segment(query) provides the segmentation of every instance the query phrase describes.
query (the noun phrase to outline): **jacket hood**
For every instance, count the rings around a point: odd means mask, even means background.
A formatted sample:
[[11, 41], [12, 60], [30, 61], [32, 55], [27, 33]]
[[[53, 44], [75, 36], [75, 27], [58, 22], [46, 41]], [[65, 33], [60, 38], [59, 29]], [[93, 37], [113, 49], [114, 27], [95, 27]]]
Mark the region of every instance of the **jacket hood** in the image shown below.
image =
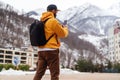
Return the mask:
[[40, 20], [43, 21], [49, 18], [54, 18], [54, 14], [51, 12], [45, 12], [41, 14], [43, 15], [42, 16]]

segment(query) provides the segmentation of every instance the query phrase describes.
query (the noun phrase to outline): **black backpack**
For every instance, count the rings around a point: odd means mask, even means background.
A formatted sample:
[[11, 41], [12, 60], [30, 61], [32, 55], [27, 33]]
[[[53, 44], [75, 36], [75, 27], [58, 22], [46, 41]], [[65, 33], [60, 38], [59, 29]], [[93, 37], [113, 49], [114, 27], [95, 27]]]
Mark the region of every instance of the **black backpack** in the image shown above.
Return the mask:
[[46, 39], [44, 27], [45, 22], [49, 19], [47, 19], [44, 21], [35, 20], [30, 26], [30, 41], [32, 46], [42, 46], [46, 44], [53, 36], [54, 34], [49, 37], [47, 41]]

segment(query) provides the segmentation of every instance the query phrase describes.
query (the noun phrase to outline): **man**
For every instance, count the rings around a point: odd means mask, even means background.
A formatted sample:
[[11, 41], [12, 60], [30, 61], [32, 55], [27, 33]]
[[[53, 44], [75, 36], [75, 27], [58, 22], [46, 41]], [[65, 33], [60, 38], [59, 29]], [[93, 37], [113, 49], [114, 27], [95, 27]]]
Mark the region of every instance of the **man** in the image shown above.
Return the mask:
[[41, 20], [43, 21], [47, 20], [45, 24], [45, 34], [47, 39], [52, 35], [53, 35], [51, 39], [46, 43], [47, 44], [43, 46], [39, 46], [38, 56], [38, 60], [37, 69], [36, 73], [34, 77], [34, 80], [41, 80], [41, 79], [45, 72], [47, 68], [48, 67], [50, 71], [51, 76], [51, 80], [59, 80], [59, 75], [60, 71], [59, 66], [59, 51], [60, 43], [59, 39], [62, 38], [67, 37], [68, 33], [68, 28], [64, 25], [60, 24], [56, 18], [56, 15], [58, 11], [57, 6], [53, 4], [49, 5], [47, 8], [47, 12], [44, 12], [42, 15]]

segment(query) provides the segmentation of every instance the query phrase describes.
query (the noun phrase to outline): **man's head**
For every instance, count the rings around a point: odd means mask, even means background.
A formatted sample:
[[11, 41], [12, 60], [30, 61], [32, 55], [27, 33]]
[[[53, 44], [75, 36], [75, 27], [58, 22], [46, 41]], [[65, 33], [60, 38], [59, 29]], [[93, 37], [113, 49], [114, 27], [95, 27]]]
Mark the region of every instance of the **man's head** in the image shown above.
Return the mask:
[[57, 11], [59, 11], [57, 8], [57, 6], [53, 4], [49, 4], [51, 5], [48, 5], [47, 10], [48, 11], [52, 12], [56, 18], [56, 16]]

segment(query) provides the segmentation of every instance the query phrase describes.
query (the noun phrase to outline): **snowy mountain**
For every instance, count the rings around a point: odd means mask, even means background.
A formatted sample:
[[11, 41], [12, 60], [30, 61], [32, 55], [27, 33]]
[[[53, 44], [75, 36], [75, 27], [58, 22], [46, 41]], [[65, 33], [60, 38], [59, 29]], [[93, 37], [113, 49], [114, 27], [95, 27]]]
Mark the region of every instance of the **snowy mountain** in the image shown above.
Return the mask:
[[[74, 7], [67, 9], [68, 10], [58, 12], [57, 17], [61, 22], [64, 22], [64, 20], [67, 20], [69, 25], [70, 26], [74, 27], [71, 29], [69, 30], [73, 31], [73, 28], [74, 28], [74, 32], [76, 32], [75, 29], [81, 32], [84, 32], [90, 34], [105, 35], [107, 35], [107, 32], [108, 28], [112, 27], [113, 24], [115, 20], [119, 18], [119, 16], [117, 16], [114, 14], [115, 15], [111, 14], [114, 12], [111, 12], [114, 10], [114, 11], [118, 10], [116, 8], [114, 9], [112, 7], [112, 10], [111, 9], [105, 10], [103, 10], [93, 5], [88, 4], [84, 4], [84, 5], [78, 7]], [[40, 19], [40, 17], [42, 13], [42, 12], [46, 11], [43, 9], [39, 9], [34, 11], [35, 12], [39, 15], [32, 15], [32, 17], [39, 19]], [[118, 6], [117, 8], [119, 8]]]
[[68, 24], [72, 25], [73, 26], [81, 32], [81, 31], [89, 34], [93, 33], [95, 34], [102, 35], [100, 34], [104, 35], [108, 34], [106, 33], [108, 29], [108, 28], [112, 27], [113, 23], [114, 23], [115, 19], [119, 18], [118, 17], [114, 15], [107, 15], [106, 11], [102, 10], [99, 8], [95, 6], [88, 4], [90, 5], [85, 5], [78, 7], [70, 8], [67, 10], [59, 13], [58, 15], [58, 19], [62, 20], [60, 21], [67, 20], [68, 20]]
[[27, 15], [31, 17], [39, 20], [42, 14], [42, 12], [45, 12], [45, 10], [41, 8], [42, 9], [36, 9], [35, 11], [31, 11], [26, 14]]
[[[75, 61], [81, 57], [83, 57], [87, 59], [91, 59], [95, 62], [99, 62], [104, 59], [106, 60], [106, 57], [108, 52], [107, 47], [108, 47], [107, 34], [108, 29], [114, 25], [114, 21], [119, 18], [120, 15], [116, 15], [118, 14], [120, 9], [119, 4], [117, 5], [119, 6], [113, 6], [107, 10], [103, 10], [96, 6], [89, 4], [84, 4], [84, 5], [77, 7], [72, 7], [66, 10], [58, 12], [57, 17], [58, 21], [59, 19], [61, 23], [64, 22], [65, 19], [66, 21], [67, 19], [70, 32], [69, 36], [65, 39], [62, 40], [63, 42], [61, 49], [62, 48], [61, 52], [65, 54], [63, 54], [61, 56], [64, 60], [60, 62], [63, 62], [63, 65], [69, 66]], [[41, 17], [40, 16], [43, 11], [40, 12], [40, 11], [35, 10], [35, 12], [39, 14], [37, 16]], [[97, 57], [99, 58], [95, 59], [97, 55]], [[117, 12], [114, 11], [118, 10], [117, 11]], [[65, 61], [66, 59], [66, 63]], [[67, 65], [66, 64], [67, 62]]]
[[[70, 20], [74, 18], [74, 19], [77, 18], [77, 15], [79, 17], [79, 19], [83, 19], [88, 17], [95, 17], [95, 16], [100, 16], [102, 12], [102, 10], [99, 8], [93, 5], [90, 5], [90, 4], [84, 4], [84, 5], [78, 7], [73, 7], [66, 10], [66, 11], [60, 12], [60, 14], [57, 15], [62, 15], [62, 17], [61, 16], [58, 16], [58, 17], [60, 20], [64, 20], [64, 19], [66, 20], [67, 19], [67, 20]], [[63, 16], [63, 15], [65, 15]], [[68, 16], [68, 15], [70, 15]], [[79, 15], [79, 16], [78, 15]], [[67, 17], [66, 16], [67, 16]]]

